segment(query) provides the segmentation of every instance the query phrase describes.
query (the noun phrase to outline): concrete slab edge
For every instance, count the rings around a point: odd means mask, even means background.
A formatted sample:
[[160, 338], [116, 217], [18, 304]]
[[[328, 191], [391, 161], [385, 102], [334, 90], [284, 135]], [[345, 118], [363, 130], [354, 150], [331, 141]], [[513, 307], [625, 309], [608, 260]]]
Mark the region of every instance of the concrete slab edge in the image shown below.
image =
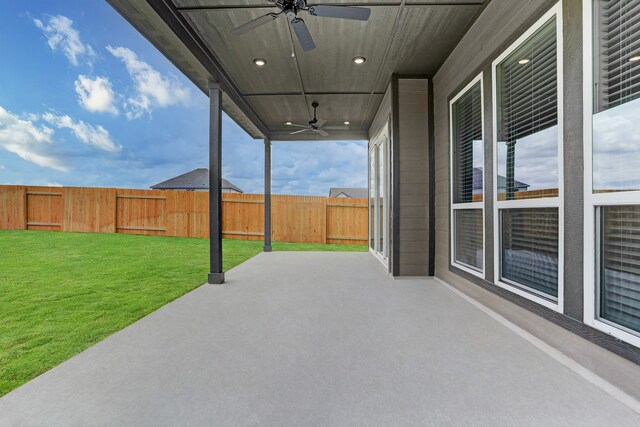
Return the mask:
[[457, 295], [492, 318], [511, 330], [560, 363], [594, 385], [626, 406], [640, 415], [640, 401], [609, 382], [607, 380], [596, 374], [565, 354], [516, 325], [501, 315], [452, 286], [437, 277], [432, 277], [433, 280], [450, 290]]

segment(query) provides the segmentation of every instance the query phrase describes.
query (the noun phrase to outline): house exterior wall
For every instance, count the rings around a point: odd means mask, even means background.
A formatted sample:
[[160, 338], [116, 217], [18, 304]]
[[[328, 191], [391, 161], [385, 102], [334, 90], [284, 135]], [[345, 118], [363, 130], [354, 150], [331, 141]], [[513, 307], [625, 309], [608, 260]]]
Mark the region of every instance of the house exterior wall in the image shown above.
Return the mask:
[[[561, 223], [564, 228], [564, 271], [559, 272], [564, 281], [564, 303], [559, 313], [494, 285], [494, 246], [496, 242], [494, 234], [493, 135], [492, 62], [545, 13], [558, 2], [545, 0], [514, 1], [510, 0], [491, 0], [434, 77], [435, 197], [435, 275], [482, 302], [489, 301], [486, 291], [496, 294], [571, 331], [640, 364], [640, 349], [585, 325], [583, 319], [584, 290], [583, 278], [584, 164], [583, 153], [582, 0], [563, 0], [562, 5], [562, 42], [563, 62], [558, 70], [562, 77], [562, 101], [559, 106], [563, 114], [563, 158], [564, 174], [559, 178], [564, 184], [564, 216]], [[449, 101], [482, 72], [483, 76], [485, 199], [484, 205], [485, 257], [484, 280], [451, 266], [450, 244], [450, 157]], [[523, 315], [522, 319], [509, 319], [533, 334]], [[428, 169], [425, 161], [422, 173]], [[491, 307], [500, 312], [501, 306]]]
[[395, 146], [398, 150], [398, 189], [392, 193], [398, 198], [399, 210], [398, 237], [398, 276], [427, 276], [429, 260], [428, 233], [429, 209], [428, 130], [428, 78], [397, 78], [398, 142]]
[[435, 186], [436, 227], [435, 270], [436, 276], [454, 283], [460, 282], [462, 276], [450, 271], [450, 173], [449, 166], [450, 146], [449, 123], [449, 101], [468, 83], [483, 72], [484, 111], [485, 223], [485, 278], [492, 282], [494, 277], [493, 258], [494, 249], [493, 222], [493, 150], [492, 143], [493, 125], [491, 69], [491, 62], [514, 41], [538, 18], [544, 14], [556, 1], [541, 0], [519, 1], [518, 7], [514, 7], [513, 0], [493, 0], [487, 6], [433, 78], [434, 86]]
[[374, 137], [389, 123], [390, 129], [389, 170], [391, 207], [389, 219], [390, 258], [389, 269], [394, 276], [426, 276], [429, 272], [429, 242], [428, 238], [429, 210], [429, 173], [427, 165], [429, 161], [428, 96], [428, 79], [423, 77], [404, 77], [394, 76], [391, 84], [387, 90], [370, 130], [370, 149]]

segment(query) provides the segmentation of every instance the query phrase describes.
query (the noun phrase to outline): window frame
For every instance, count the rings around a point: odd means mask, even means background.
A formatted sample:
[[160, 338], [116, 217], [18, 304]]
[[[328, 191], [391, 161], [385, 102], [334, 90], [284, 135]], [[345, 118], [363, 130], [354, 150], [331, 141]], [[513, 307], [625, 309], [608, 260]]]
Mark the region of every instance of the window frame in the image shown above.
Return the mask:
[[[371, 139], [369, 146], [369, 162], [374, 158], [374, 176], [378, 175], [380, 168], [378, 152], [380, 146], [384, 154], [383, 174], [384, 184], [384, 193], [382, 197], [385, 202], [382, 218], [380, 218], [380, 211], [378, 203], [380, 193], [378, 184], [378, 180], [374, 178], [375, 186], [374, 195], [374, 236], [371, 235], [371, 224], [369, 224], [368, 241], [368, 251], [389, 270], [389, 263], [391, 250], [390, 239], [390, 208], [389, 204], [390, 186], [390, 152], [389, 123], [387, 122], [373, 139]], [[383, 229], [383, 247], [379, 248], [379, 231], [380, 221], [382, 221]], [[371, 209], [370, 194], [369, 192], [368, 211], [368, 220], [371, 220]], [[372, 248], [370, 244], [372, 237], [374, 238], [374, 247]], [[370, 170], [370, 163], [366, 166]], [[370, 176], [368, 186], [371, 182]]]
[[[564, 307], [564, 198], [563, 131], [564, 127], [563, 102], [563, 35], [562, 2], [558, 2], [552, 7], [500, 55], [492, 63], [492, 98], [493, 132], [492, 138], [493, 150], [493, 211], [494, 219], [493, 223], [494, 241], [494, 281], [495, 285], [557, 312], [563, 313]], [[497, 67], [503, 61], [555, 16], [556, 22], [557, 64], [558, 152], [558, 196], [532, 199], [510, 200], [499, 201], [498, 186], [498, 159], [497, 146], [498, 142]], [[557, 300], [548, 299], [528, 290], [524, 284], [520, 286], [501, 280], [502, 243], [501, 210], [521, 208], [558, 208], [558, 293]]]
[[[484, 279], [486, 268], [486, 236], [485, 217], [486, 186], [485, 171], [486, 159], [484, 154], [485, 138], [485, 127], [484, 120], [485, 116], [484, 107], [484, 73], [481, 72], [451, 99], [449, 103], [449, 146], [450, 196], [450, 229], [449, 233], [450, 243], [450, 265], [480, 278]], [[460, 98], [468, 93], [478, 82], [480, 86], [481, 112], [483, 151], [483, 169], [482, 173], [483, 193], [483, 200], [479, 202], [454, 203], [454, 151], [453, 106]], [[456, 261], [455, 222], [455, 214], [457, 210], [477, 210], [482, 209], [482, 268], [478, 270], [472, 267]]]
[[584, 270], [583, 274], [584, 298], [584, 307], [583, 320], [585, 324], [640, 348], [640, 333], [632, 332], [627, 328], [608, 320], [599, 318], [600, 290], [598, 275], [600, 270], [599, 262], [601, 255], [598, 250], [600, 246], [600, 226], [596, 221], [601, 215], [599, 207], [607, 206], [640, 205], [640, 191], [631, 191], [600, 193], [593, 193], [593, 121], [594, 73], [595, 53], [593, 47], [593, 39], [595, 32], [593, 21], [593, 12], [595, 0], [583, 0], [583, 115], [584, 201]]

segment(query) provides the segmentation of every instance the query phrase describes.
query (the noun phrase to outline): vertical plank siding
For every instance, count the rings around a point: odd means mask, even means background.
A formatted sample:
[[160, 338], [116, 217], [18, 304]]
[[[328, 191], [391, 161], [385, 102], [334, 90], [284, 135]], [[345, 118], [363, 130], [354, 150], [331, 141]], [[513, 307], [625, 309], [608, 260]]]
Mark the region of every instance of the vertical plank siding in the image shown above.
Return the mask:
[[[209, 234], [208, 192], [143, 190], [103, 188], [14, 186], [0, 186], [0, 229], [19, 229], [134, 234], [207, 238]], [[366, 244], [368, 229], [368, 214], [367, 199], [354, 199], [285, 195], [272, 195], [272, 234], [275, 241], [307, 243]], [[264, 235], [264, 196], [260, 194], [243, 194], [223, 193], [222, 237], [240, 240], [262, 240]]]

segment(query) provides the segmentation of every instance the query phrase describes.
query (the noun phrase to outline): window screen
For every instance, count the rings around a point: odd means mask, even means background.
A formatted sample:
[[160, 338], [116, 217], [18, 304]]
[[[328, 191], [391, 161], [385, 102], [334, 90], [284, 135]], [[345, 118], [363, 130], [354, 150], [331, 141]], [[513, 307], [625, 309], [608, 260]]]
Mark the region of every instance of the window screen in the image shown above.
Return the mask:
[[497, 115], [498, 189], [500, 200], [512, 200], [524, 198], [557, 196], [558, 180], [558, 138], [557, 133], [558, 115], [557, 51], [556, 17], [544, 25], [496, 67], [497, 95]]
[[600, 294], [600, 317], [631, 329], [640, 332], [640, 204], [631, 206], [609, 206], [601, 208], [601, 219]]
[[502, 250], [501, 259], [501, 278], [513, 283], [521, 285], [544, 295], [556, 299], [558, 295], [558, 208], [528, 209], [507, 209], [501, 210], [502, 233], [501, 246]]
[[454, 182], [454, 193], [453, 197], [454, 203], [465, 203], [483, 201], [483, 145], [482, 122], [481, 87], [479, 82], [454, 103], [452, 109], [452, 116], [454, 172], [453, 176]]

